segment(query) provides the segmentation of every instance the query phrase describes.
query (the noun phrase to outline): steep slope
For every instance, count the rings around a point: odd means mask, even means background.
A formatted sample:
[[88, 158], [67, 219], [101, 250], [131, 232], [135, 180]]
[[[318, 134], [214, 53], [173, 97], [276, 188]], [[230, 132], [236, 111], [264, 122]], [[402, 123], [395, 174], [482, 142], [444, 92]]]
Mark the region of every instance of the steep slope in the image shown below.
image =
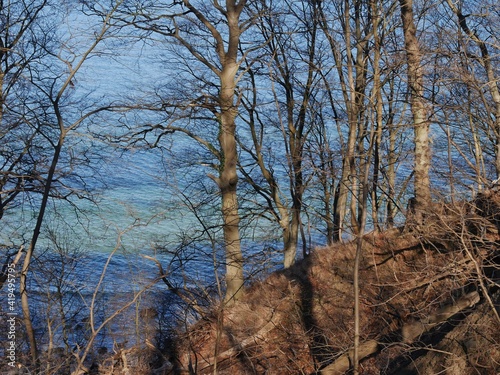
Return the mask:
[[[479, 197], [473, 205], [465, 204], [460, 207], [435, 206], [427, 216], [425, 227], [367, 234], [363, 240], [363, 255], [360, 272], [361, 288], [361, 374], [430, 374], [437, 373], [460, 374], [497, 374], [500, 370], [500, 295], [498, 291], [499, 269], [498, 230], [500, 199], [497, 193], [487, 192]], [[230, 308], [216, 308], [205, 318], [190, 328], [181, 338], [172, 361], [175, 373], [217, 374], [342, 374], [350, 369], [353, 340], [353, 271], [355, 243], [348, 243], [315, 250], [311, 255], [288, 270], [277, 272], [247, 289], [245, 301]]]

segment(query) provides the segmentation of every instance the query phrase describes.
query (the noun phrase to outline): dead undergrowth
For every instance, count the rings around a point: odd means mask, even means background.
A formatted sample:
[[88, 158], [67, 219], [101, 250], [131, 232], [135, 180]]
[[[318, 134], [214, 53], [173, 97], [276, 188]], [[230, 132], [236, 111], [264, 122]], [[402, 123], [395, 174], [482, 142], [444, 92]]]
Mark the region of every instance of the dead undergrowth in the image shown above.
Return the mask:
[[[405, 228], [364, 235], [360, 277], [361, 311], [360, 374], [499, 374], [500, 370], [500, 252], [500, 194], [487, 191], [477, 197], [476, 201], [454, 205], [435, 205], [426, 213], [424, 225], [408, 224]], [[135, 348], [119, 351], [101, 362], [96, 373], [103, 374], [284, 374], [343, 374], [351, 371], [354, 320], [353, 273], [355, 242], [316, 249], [312, 254], [289, 269], [273, 273], [265, 279], [250, 286], [245, 292], [244, 300], [232, 307], [223, 308], [215, 304], [197, 323], [178, 333], [173, 345], [162, 352], [150, 345], [149, 349]], [[155, 365], [151, 365], [151, 358], [156, 358]]]
[[[500, 333], [498, 279], [498, 230], [500, 199], [496, 194], [485, 194], [477, 199], [474, 209], [470, 205], [433, 207], [426, 217], [425, 225], [365, 235], [360, 277], [362, 305], [361, 319], [362, 373], [369, 374], [471, 373], [496, 374], [500, 371]], [[339, 374], [349, 370], [349, 357], [353, 339], [353, 274], [354, 244], [347, 243], [315, 250], [310, 256], [289, 269], [274, 274], [248, 288], [244, 301], [231, 308], [215, 309], [181, 336], [175, 358], [171, 358], [176, 373], [217, 374]]]

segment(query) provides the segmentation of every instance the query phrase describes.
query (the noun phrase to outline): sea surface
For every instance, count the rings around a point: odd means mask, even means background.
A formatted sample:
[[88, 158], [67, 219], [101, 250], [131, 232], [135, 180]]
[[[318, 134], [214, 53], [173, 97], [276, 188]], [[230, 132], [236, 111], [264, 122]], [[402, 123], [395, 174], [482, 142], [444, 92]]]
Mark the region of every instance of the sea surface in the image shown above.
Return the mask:
[[[56, 316], [51, 333], [57, 344], [84, 345], [81, 338], [88, 334], [90, 321], [94, 321], [94, 328], [129, 304], [99, 335], [100, 344], [110, 349], [117, 345], [130, 345], [136, 342], [130, 338], [144, 338], [139, 332], [141, 323], [151, 317], [166, 321], [183, 315], [174, 309], [179, 302], [161, 279], [158, 264], [162, 265], [164, 273], [173, 285], [195, 291], [207, 302], [218, 295], [217, 283], [224, 270], [217, 188], [207, 174], [212, 171], [205, 166], [214, 160], [205, 160], [202, 152], [177, 134], [168, 143], [168, 152], [117, 142], [105, 143], [109, 136], [125, 132], [123, 117], [109, 115], [79, 128], [70, 134], [64, 153], [88, 154], [91, 164], [80, 170], [75, 165], [73, 173], [90, 176], [83, 187], [90, 194], [72, 195], [68, 201], [52, 200], [47, 210], [40, 238], [35, 251], [29, 293], [33, 300], [32, 309], [38, 333], [48, 342], [47, 316]], [[69, 124], [77, 119], [79, 98], [87, 102], [120, 103], [155, 95], [154, 85], [162, 81], [168, 82], [173, 72], [164, 61], [168, 57], [154, 46], [139, 43], [132, 45], [111, 42], [98, 49], [98, 53], [86, 61], [74, 80], [73, 107], [66, 107], [64, 115]], [[245, 228], [243, 246], [249, 259], [245, 270], [248, 276], [256, 277], [281, 267], [280, 230], [265, 221], [254, 221]], [[39, 195], [24, 199], [15, 209], [7, 211], [2, 221], [0, 240], [14, 251], [20, 247], [29, 245], [39, 205]], [[68, 20], [69, 34], [78, 35], [74, 42], [84, 52], [94, 34], [80, 14]], [[310, 245], [323, 245], [324, 241], [319, 233], [311, 233]], [[285, 174], [286, 160], [276, 161], [275, 172]], [[136, 121], [153, 123], [159, 119], [137, 116]], [[57, 309], [62, 303], [66, 316], [61, 316]], [[273, 147], [282, 147], [278, 138]], [[70, 337], [64, 337], [64, 330], [71, 332]]]

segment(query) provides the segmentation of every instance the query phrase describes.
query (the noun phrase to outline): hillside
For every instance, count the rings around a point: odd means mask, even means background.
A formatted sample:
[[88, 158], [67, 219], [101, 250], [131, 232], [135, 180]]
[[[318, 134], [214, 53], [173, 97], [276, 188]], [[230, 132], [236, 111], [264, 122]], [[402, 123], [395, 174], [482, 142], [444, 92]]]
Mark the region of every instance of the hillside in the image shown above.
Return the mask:
[[[368, 234], [364, 238], [361, 272], [361, 373], [368, 374], [497, 374], [500, 370], [500, 323], [498, 314], [500, 304], [498, 258], [498, 234], [497, 225], [500, 220], [500, 198], [497, 193], [487, 192], [477, 198], [472, 209], [470, 203], [457, 207], [433, 206], [433, 213], [428, 214], [424, 228], [415, 227]], [[290, 269], [272, 274], [266, 279], [251, 286], [246, 292], [246, 301], [221, 311], [216, 309], [209, 316], [190, 328], [178, 343], [175, 356], [170, 357], [173, 373], [222, 374], [342, 374], [349, 370], [353, 336], [353, 262], [356, 244], [348, 243], [319, 249]]]
[[[454, 205], [436, 205], [425, 215], [425, 225], [418, 227], [409, 221], [405, 228], [394, 229], [381, 233], [370, 233], [363, 237], [363, 252], [360, 270], [361, 334], [359, 352], [361, 374], [486, 374], [497, 375], [500, 371], [500, 235], [500, 193], [487, 190], [471, 202]], [[356, 244], [352, 242], [318, 249], [289, 269], [273, 273], [262, 281], [256, 282], [245, 291], [245, 300], [232, 307], [213, 306], [203, 318], [178, 334], [171, 348], [160, 355], [157, 349], [153, 349], [153, 357], [162, 359], [146, 371], [133, 366], [134, 362], [146, 363], [148, 350], [119, 352], [107, 366], [101, 364], [99, 373], [196, 374], [313, 374], [330, 375], [351, 373], [354, 336], [353, 268]]]

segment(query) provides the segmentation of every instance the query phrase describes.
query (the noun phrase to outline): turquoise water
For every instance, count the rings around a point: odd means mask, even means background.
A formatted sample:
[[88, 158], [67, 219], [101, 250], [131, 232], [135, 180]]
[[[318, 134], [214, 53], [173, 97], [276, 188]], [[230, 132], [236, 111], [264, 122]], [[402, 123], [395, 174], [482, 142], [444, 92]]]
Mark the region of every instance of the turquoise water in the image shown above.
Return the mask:
[[[158, 151], [116, 152], [110, 149], [98, 172], [100, 178], [92, 190], [96, 202], [83, 199], [72, 199], [72, 203], [55, 200], [49, 204], [32, 265], [33, 274], [29, 288], [32, 304], [33, 314], [38, 322], [37, 331], [40, 335], [47, 334], [43, 315], [52, 309], [59, 293], [56, 285], [63, 285], [62, 298], [68, 308], [69, 329], [75, 332], [72, 344], [75, 344], [89, 316], [91, 299], [98, 298], [94, 310], [97, 323], [132, 301], [140, 292], [141, 296], [106, 328], [105, 335], [100, 335], [101, 344], [111, 349], [115, 342], [124, 342], [137, 336], [135, 323], [138, 312], [158, 305], [172, 298], [172, 294], [159, 278], [159, 270], [155, 262], [143, 256], [155, 257], [161, 263], [173, 285], [204, 289], [215, 282], [211, 245], [200, 240], [191, 243], [186, 242], [184, 252], [180, 252], [183, 238], [193, 240], [198, 226], [189, 211], [176, 200], [174, 188], [188, 192], [188, 186], [177, 186], [178, 174], [185, 175], [185, 171], [165, 170], [165, 163]], [[28, 246], [35, 222], [37, 196], [14, 209], [7, 211], [2, 221], [1, 241], [15, 250], [21, 245]], [[62, 343], [61, 329], [56, 329], [56, 342]], [[180, 259], [189, 256], [189, 262], [181, 264]], [[54, 310], [54, 318], [57, 323], [60, 313]], [[189, 196], [196, 199], [194, 190]], [[179, 259], [173, 256], [179, 251]], [[159, 306], [166, 309], [170, 306]]]
[[[41, 263], [52, 263], [53, 272], [47, 269], [48, 274], [63, 275], [61, 268], [64, 263], [76, 258], [66, 292], [69, 298], [73, 290], [84, 306], [98, 287], [107, 301], [115, 301], [107, 310], [112, 311], [133, 298], [135, 293], [153, 282], [159, 273], [155, 263], [146, 259], [142, 255], [157, 257], [167, 271], [172, 260], [172, 279], [175, 284], [202, 287], [214, 283], [214, 270], [223, 271], [223, 251], [220, 228], [219, 205], [216, 186], [206, 175], [213, 171], [203, 166], [214, 161], [199, 149], [192, 149], [181, 135], [163, 145], [170, 148], [170, 154], [158, 150], [135, 149], [121, 150], [100, 143], [98, 149], [92, 150], [93, 144], [84, 140], [94, 132], [102, 135], [121, 131], [114, 117], [88, 125], [89, 133], [82, 127], [70, 142], [76, 154], [83, 151], [92, 155], [92, 169], [84, 170], [87, 175], [93, 173], [96, 178], [85, 181], [95, 201], [72, 197], [70, 202], [54, 200], [49, 204], [35, 258], [47, 253], [47, 258], [40, 258]], [[154, 49], [145, 46], [125, 50], [112, 48], [112, 58], [103, 53], [92, 57], [79, 73], [75, 82], [75, 93], [88, 101], [120, 102], [156, 94], [145, 91], [147, 87], [153, 88], [158, 80], [167, 82], [171, 79]], [[247, 219], [244, 246], [247, 254], [256, 256], [254, 266], [249, 262], [247, 273], [274, 269], [281, 261], [279, 240], [281, 232], [277, 225], [264, 220]], [[2, 220], [1, 242], [16, 250], [20, 245], [28, 246], [39, 204], [39, 197], [31, 196], [18, 207], [7, 212]], [[281, 186], [287, 186], [285, 177], [286, 163], [279, 138], [270, 142], [277, 175], [281, 178]], [[160, 295], [169, 293], [160, 281], [152, 289], [151, 300], [141, 299], [146, 307]], [[41, 294], [54, 286], [40, 282], [32, 285], [32, 292]], [[79, 36], [76, 41], [85, 49], [86, 31], [92, 39], [93, 31], [73, 30]], [[72, 108], [77, 117], [80, 110], [76, 98], [74, 106], [64, 114], [70, 118]], [[199, 217], [195, 217], [189, 205], [198, 206], [202, 202]], [[76, 324], [88, 314], [88, 305], [76, 317]], [[138, 116], [137, 121], [155, 120]], [[99, 282], [108, 261], [105, 277]], [[209, 236], [201, 230], [207, 225]], [[63, 252], [64, 258], [51, 255]], [[175, 155], [175, 161], [168, 155]], [[57, 277], [50, 282], [57, 282]]]

